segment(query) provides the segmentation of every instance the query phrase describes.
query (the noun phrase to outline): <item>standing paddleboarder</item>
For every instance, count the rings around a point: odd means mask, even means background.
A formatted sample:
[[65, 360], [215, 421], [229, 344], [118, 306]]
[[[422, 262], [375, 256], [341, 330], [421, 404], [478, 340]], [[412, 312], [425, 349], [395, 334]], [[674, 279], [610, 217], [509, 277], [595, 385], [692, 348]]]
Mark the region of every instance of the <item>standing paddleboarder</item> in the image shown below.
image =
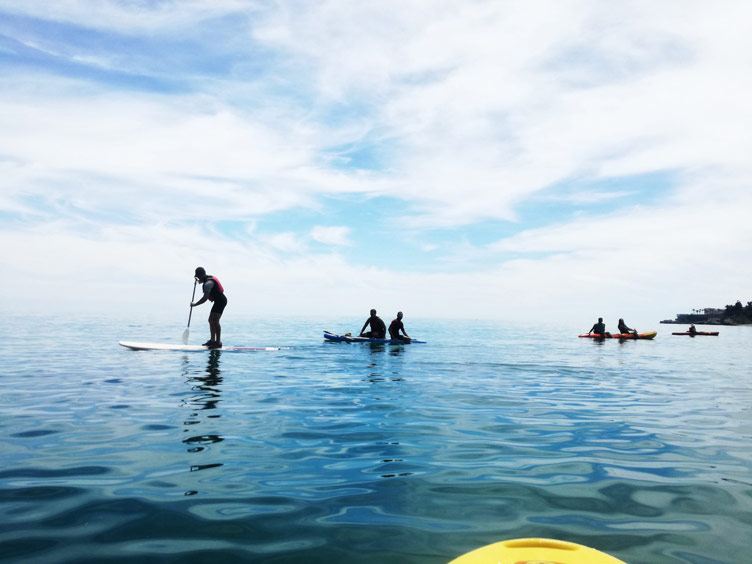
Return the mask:
[[198, 267], [195, 271], [195, 279], [203, 284], [203, 296], [198, 302], [191, 302], [191, 307], [195, 307], [204, 303], [208, 300], [214, 302], [208, 319], [210, 330], [210, 340], [202, 345], [211, 348], [222, 348], [221, 335], [221, 327], [219, 321], [227, 304], [227, 299], [222, 286], [218, 279], [214, 276], [208, 275], [203, 267]]

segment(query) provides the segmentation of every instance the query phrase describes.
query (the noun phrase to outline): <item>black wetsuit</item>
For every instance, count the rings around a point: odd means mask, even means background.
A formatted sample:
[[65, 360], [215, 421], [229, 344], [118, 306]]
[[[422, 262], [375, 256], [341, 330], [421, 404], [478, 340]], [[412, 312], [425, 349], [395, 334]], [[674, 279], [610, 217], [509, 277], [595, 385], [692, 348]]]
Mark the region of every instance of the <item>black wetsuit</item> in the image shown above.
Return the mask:
[[208, 299], [214, 303], [211, 309], [211, 313], [222, 313], [226, 306], [228, 301], [223, 288], [219, 280], [212, 276], [208, 276], [204, 284], [204, 292], [206, 287], [207, 282], [212, 281], [213, 283], [210, 290]]
[[377, 316], [371, 316], [366, 322], [365, 326], [370, 325], [371, 331], [363, 334], [371, 338], [375, 338], [384, 339], [386, 336], [386, 326], [384, 322]]
[[401, 329], [405, 333], [404, 326], [402, 321], [398, 319], [394, 319], [391, 323], [389, 327], [389, 334], [391, 339], [395, 339], [397, 340], [406, 338], [402, 336], [399, 333]]

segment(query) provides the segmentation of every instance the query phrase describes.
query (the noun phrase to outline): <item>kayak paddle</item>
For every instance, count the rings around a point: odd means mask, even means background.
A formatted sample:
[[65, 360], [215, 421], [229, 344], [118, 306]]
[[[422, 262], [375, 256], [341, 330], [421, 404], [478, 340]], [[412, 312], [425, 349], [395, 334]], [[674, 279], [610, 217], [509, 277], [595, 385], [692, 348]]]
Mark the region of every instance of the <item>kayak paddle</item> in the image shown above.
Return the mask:
[[[189, 333], [190, 335], [190, 330], [189, 330], [192, 312], [193, 307], [190, 307], [188, 323], [187, 326], [182, 335], [182, 342], [184, 345], [188, 343]], [[195, 291], [197, 282], [194, 278], [194, 285], [191, 303], [193, 303], [195, 296]]]

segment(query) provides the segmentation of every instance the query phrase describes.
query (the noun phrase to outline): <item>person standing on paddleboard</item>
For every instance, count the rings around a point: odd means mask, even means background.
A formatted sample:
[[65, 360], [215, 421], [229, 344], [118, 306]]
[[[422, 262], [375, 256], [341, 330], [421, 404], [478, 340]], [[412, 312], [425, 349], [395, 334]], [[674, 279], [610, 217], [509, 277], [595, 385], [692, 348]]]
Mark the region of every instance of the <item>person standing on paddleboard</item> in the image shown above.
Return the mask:
[[[402, 340], [409, 341], [410, 339], [409, 335], [406, 332], [402, 320], [403, 314], [401, 311], [397, 313], [397, 318], [393, 320], [390, 324], [388, 331], [391, 339], [396, 340]], [[399, 334], [401, 330], [404, 336]]]
[[198, 267], [195, 271], [195, 278], [203, 284], [203, 291], [204, 295], [198, 302], [191, 302], [191, 307], [195, 307], [209, 301], [214, 302], [208, 319], [210, 330], [210, 340], [202, 345], [211, 348], [222, 348], [220, 319], [227, 304], [227, 299], [222, 286], [218, 279], [214, 276], [208, 275], [203, 267]]
[[[386, 324], [376, 315], [377, 311], [373, 308], [370, 312], [370, 316], [366, 321], [360, 333], [361, 337], [384, 339], [386, 336]], [[365, 329], [370, 325], [371, 331], [364, 333]]]

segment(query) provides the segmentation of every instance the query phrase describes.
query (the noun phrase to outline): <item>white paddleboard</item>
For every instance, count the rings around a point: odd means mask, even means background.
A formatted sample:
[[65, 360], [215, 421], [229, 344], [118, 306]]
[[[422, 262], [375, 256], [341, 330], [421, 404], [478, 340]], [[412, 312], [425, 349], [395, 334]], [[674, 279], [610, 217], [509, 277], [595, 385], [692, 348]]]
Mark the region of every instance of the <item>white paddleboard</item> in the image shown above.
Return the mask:
[[118, 345], [134, 350], [149, 350], [172, 351], [195, 352], [215, 350], [241, 352], [250, 351], [275, 351], [280, 350], [280, 347], [248, 347], [226, 346], [221, 348], [211, 349], [201, 345], [189, 345], [162, 343], [134, 342], [125, 341], [120, 341]]

